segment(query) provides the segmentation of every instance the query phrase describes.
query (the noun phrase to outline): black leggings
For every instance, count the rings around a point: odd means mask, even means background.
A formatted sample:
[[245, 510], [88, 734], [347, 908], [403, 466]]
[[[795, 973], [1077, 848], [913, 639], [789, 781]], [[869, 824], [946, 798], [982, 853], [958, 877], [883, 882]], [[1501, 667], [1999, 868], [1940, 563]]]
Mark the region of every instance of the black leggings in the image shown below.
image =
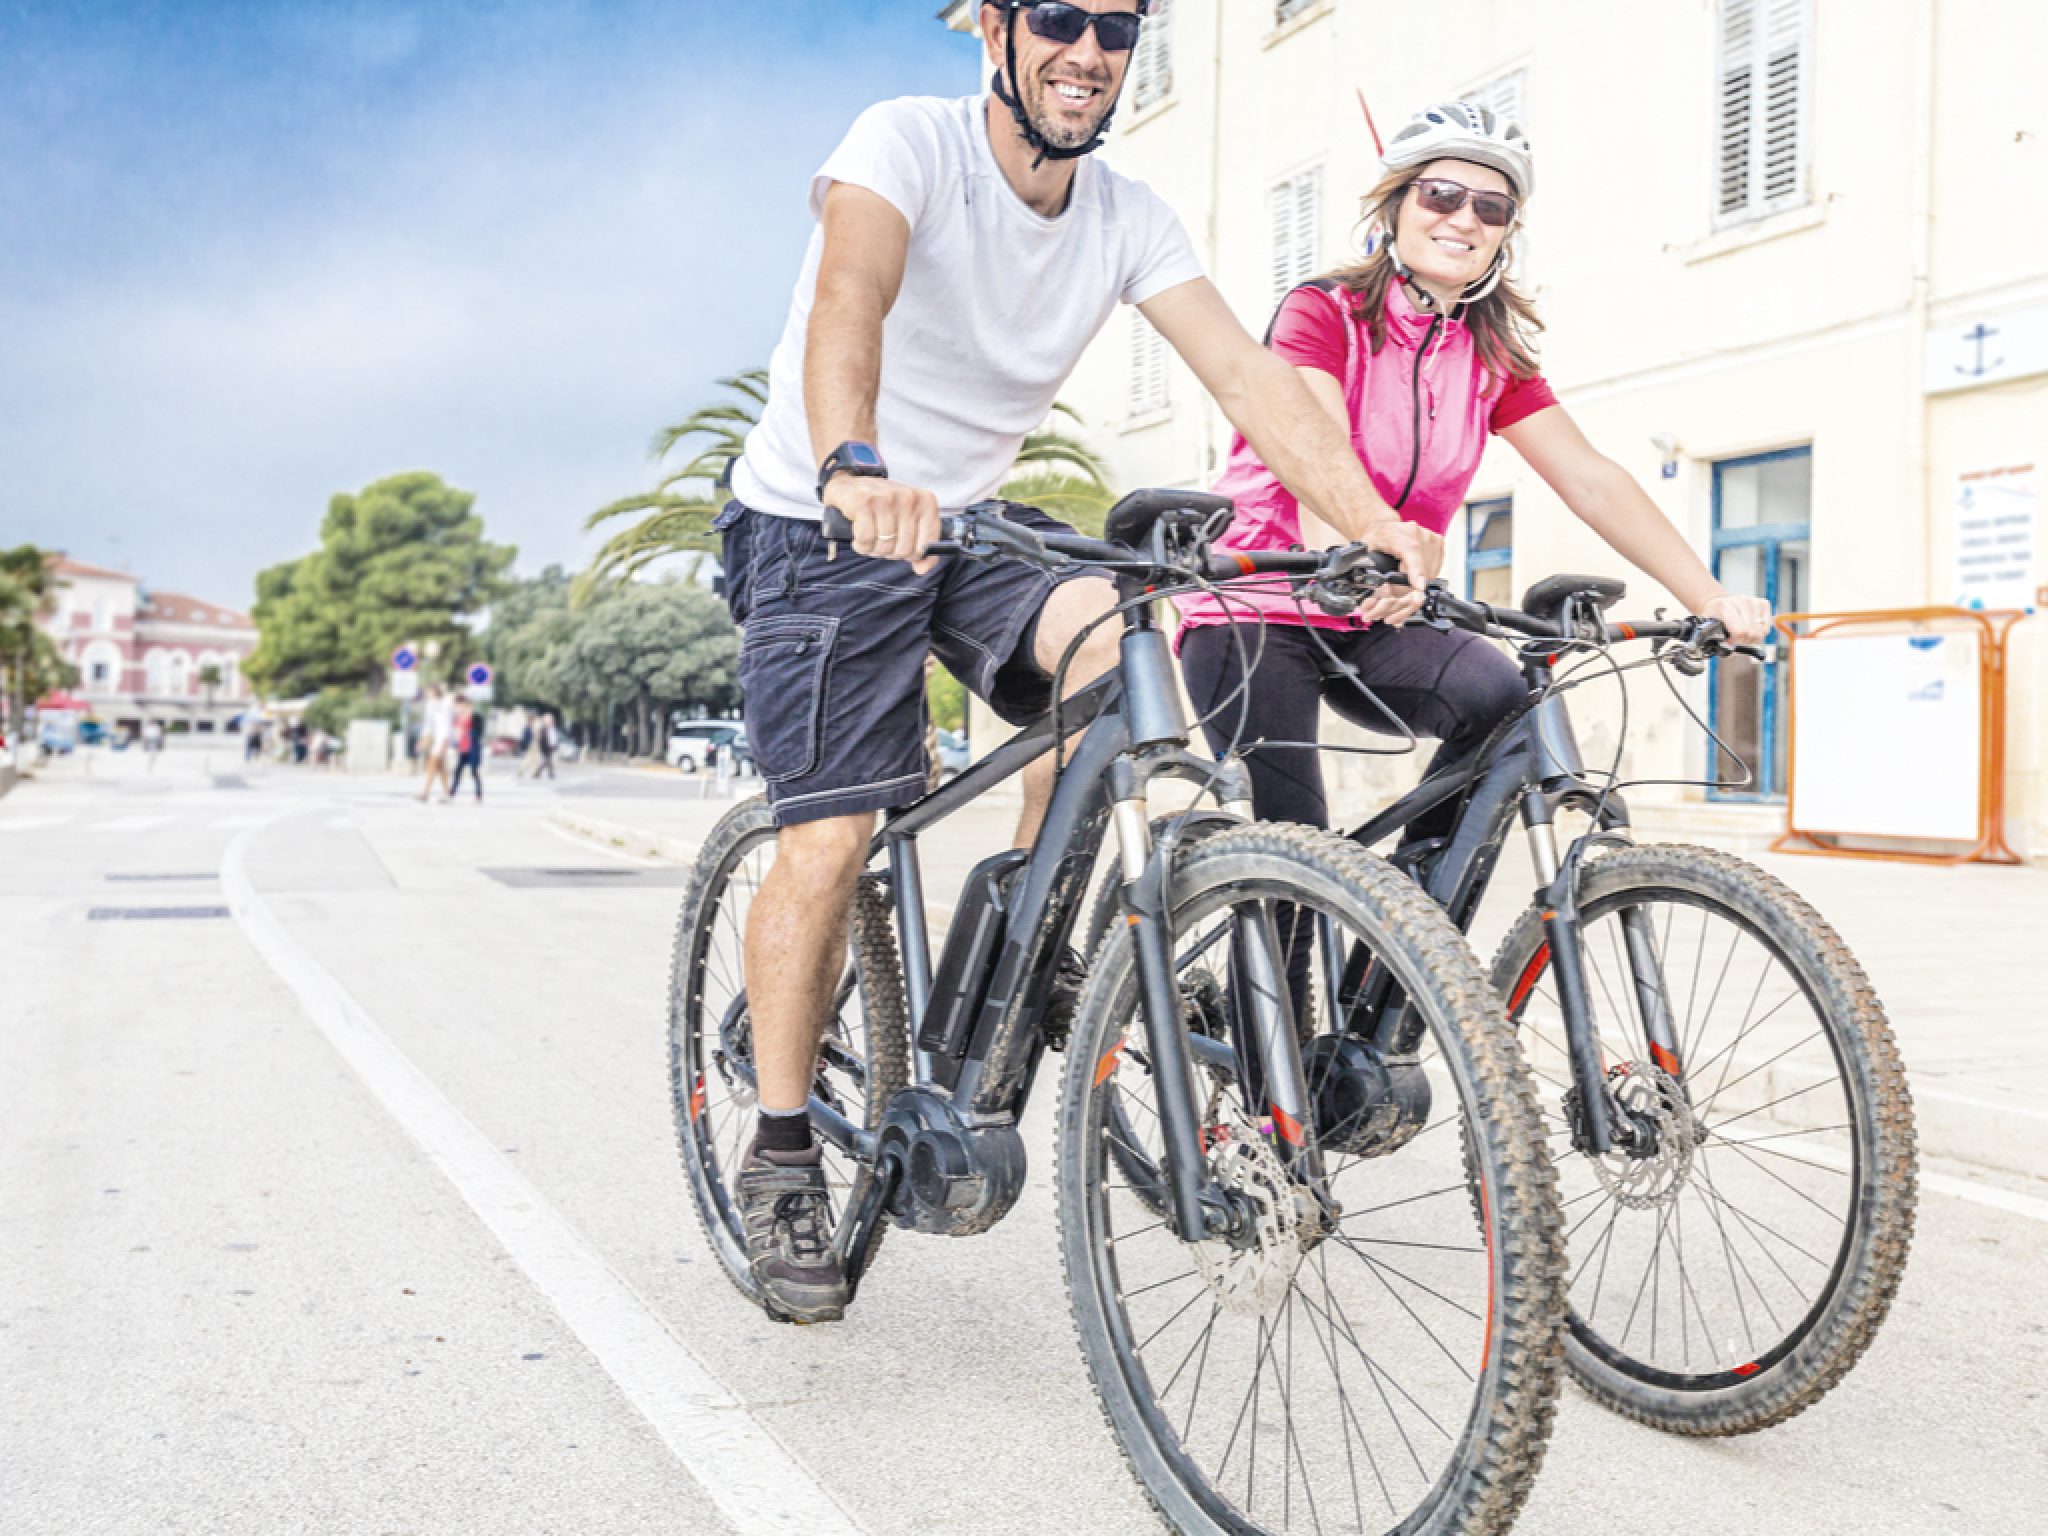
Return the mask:
[[463, 774], [466, 768], [472, 779], [476, 799], [481, 800], [483, 796], [480, 773], [480, 757], [463, 754], [457, 757], [454, 776], [448, 792], [452, 800], [459, 792]]
[[[1359, 631], [1319, 630], [1312, 637], [1302, 625], [1274, 623], [1263, 626], [1240, 624], [1202, 626], [1187, 632], [1179, 652], [1191, 699], [1203, 717], [1210, 746], [1220, 754], [1234, 743], [1251, 773], [1254, 813], [1262, 819], [1330, 826], [1319, 755], [1315, 749], [1262, 744], [1319, 741], [1319, 712], [1325, 701], [1342, 717], [1375, 732], [1396, 736], [1403, 733], [1332, 659], [1332, 652], [1415, 734], [1440, 740], [1430, 773], [1475, 753], [1495, 726], [1525, 701], [1528, 690], [1517, 666], [1492, 645], [1467, 632], [1378, 625]], [[1424, 812], [1407, 830], [1411, 839], [1447, 835], [1456, 817], [1456, 798]], [[1242, 668], [1257, 659], [1247, 689]]]

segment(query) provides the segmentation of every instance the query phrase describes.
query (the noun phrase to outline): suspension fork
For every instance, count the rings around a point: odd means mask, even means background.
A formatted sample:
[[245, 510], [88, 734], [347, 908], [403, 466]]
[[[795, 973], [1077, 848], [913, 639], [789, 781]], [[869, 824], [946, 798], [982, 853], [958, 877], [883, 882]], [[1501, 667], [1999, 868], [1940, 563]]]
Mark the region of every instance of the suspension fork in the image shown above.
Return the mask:
[[1169, 1219], [1183, 1241], [1199, 1241], [1216, 1225], [1227, 1224], [1228, 1212], [1210, 1176], [1203, 1152], [1178, 981], [1174, 971], [1166, 862], [1153, 845], [1143, 794], [1115, 799], [1111, 816], [1118, 842], [1125, 914], [1133, 942], [1147, 1050], [1150, 1056], [1165, 1154]]
[[1577, 900], [1577, 859], [1559, 863], [1552, 801], [1540, 792], [1533, 790], [1524, 796], [1523, 812], [1538, 880], [1541, 918], [1564, 1027], [1571, 1070], [1579, 1104], [1578, 1124], [1572, 1129], [1583, 1150], [1594, 1155], [1606, 1154], [1614, 1145], [1605, 1078], [1587, 987], [1581, 947], [1582, 929]]
[[1240, 1055], [1255, 1058], [1256, 1074], [1246, 1071], [1247, 1083], [1270, 1110], [1282, 1157], [1310, 1183], [1320, 1185], [1324, 1170], [1294, 1011], [1287, 959], [1290, 947], [1281, 940], [1274, 903], [1262, 901], [1253, 906], [1234, 908], [1231, 923], [1232, 974], [1236, 978], [1237, 1022], [1244, 1039], [1239, 1042]]

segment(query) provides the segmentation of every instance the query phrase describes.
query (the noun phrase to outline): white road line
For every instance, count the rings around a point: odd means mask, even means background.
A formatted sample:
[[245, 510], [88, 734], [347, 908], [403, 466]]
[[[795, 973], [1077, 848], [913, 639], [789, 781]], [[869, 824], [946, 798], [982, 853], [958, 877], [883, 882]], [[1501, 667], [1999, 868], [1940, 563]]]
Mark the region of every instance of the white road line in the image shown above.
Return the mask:
[[52, 815], [28, 815], [0, 818], [0, 833], [10, 833], [37, 830], [66, 824], [74, 819], [70, 814]]
[[174, 815], [149, 815], [145, 814], [121, 817], [95, 825], [88, 830], [100, 832], [136, 832], [149, 830], [168, 825], [179, 818]]
[[222, 830], [240, 830], [260, 826], [275, 818], [274, 814], [257, 813], [225, 816], [214, 820], [209, 823], [210, 828]]
[[225, 897], [245, 936], [298, 998], [312, 1020], [390, 1114], [413, 1136], [736, 1529], [743, 1533], [815, 1533], [819, 1536], [858, 1536], [859, 1528], [765, 1425], [711, 1374], [633, 1290], [407, 1057], [336, 980], [294, 941], [254, 888], [245, 867], [255, 830], [237, 835], [224, 856], [220, 878]]
[[584, 851], [597, 853], [642, 867], [670, 867], [663, 861], [645, 857], [613, 848], [577, 833], [552, 821], [544, 820], [539, 824], [559, 838], [574, 845]]

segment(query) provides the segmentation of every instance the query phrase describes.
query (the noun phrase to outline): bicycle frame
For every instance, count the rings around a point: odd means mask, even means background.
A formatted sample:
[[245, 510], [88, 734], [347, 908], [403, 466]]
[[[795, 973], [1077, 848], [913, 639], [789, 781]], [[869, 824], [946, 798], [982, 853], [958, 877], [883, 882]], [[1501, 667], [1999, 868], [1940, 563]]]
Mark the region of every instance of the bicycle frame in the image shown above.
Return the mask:
[[[953, 1119], [968, 1130], [1014, 1126], [1025, 1105], [1046, 1045], [1038, 1025], [1103, 842], [1105, 823], [1114, 825], [1126, 918], [1135, 944], [1145, 1042], [1156, 1079], [1172, 1223], [1190, 1239], [1227, 1228], [1237, 1219], [1233, 1203], [1216, 1184], [1203, 1151], [1189, 1055], [1237, 1070], [1232, 1042], [1200, 1040], [1185, 1028], [1174, 962], [1169, 887], [1170, 841], [1153, 841], [1145, 794], [1153, 778], [1176, 777], [1212, 786], [1223, 810], [1195, 811], [1190, 817], [1250, 820], [1250, 778], [1234, 755], [1217, 762], [1190, 752], [1168, 643], [1146, 604], [1125, 609], [1119, 669], [1068, 699], [1057, 714], [1062, 731], [1085, 723], [1029, 855], [1011, 875], [996, 954], [985, 985], [949, 998], [937, 995], [917, 840], [921, 834], [1055, 747], [1054, 716], [1042, 717], [950, 783], [888, 817], [870, 847], [885, 863], [916, 1048], [912, 1089], [943, 1094]], [[1280, 946], [1270, 922], [1236, 925], [1235, 954], [1257, 1000], [1245, 1025], [1267, 1098], [1297, 1125], [1314, 1123], [1304, 1069], [1295, 1038]], [[905, 1169], [881, 1165], [861, 1207], [840, 1227], [848, 1275], [858, 1275], [869, 1236]], [[870, 1164], [882, 1159], [881, 1139], [814, 1094], [808, 1106], [816, 1132], [849, 1155]], [[1322, 1163], [1312, 1137], [1292, 1151], [1307, 1178], [1319, 1178]], [[957, 1053], [926, 1044], [941, 1040], [965, 1042]]]
[[[1429, 776], [1413, 790], [1348, 834], [1366, 848], [1377, 845], [1422, 813], [1463, 795], [1464, 803], [1427, 876], [1425, 887], [1462, 931], [1468, 931], [1493, 874], [1511, 819], [1519, 814], [1530, 841], [1547, 942], [1506, 1004], [1513, 1014], [1546, 965], [1553, 966], [1577, 1096], [1576, 1136], [1586, 1151], [1606, 1154], [1617, 1140], [1581, 959], [1576, 869], [1591, 845], [1632, 841], [1625, 799], [1588, 782], [1567, 708], [1554, 692], [1550, 658], [1523, 651], [1523, 673], [1537, 702], [1477, 757]], [[1675, 1079], [1680, 1075], [1679, 1045], [1646, 917], [1633, 907], [1621, 914], [1629, 961], [1653, 1056]], [[1352, 982], [1348, 1007], [1372, 1022], [1370, 1037], [1389, 1056], [1413, 1051], [1420, 1033], [1385, 973]], [[1595, 824], [1560, 858], [1555, 830], [1557, 812], [1568, 807], [1595, 816]]]

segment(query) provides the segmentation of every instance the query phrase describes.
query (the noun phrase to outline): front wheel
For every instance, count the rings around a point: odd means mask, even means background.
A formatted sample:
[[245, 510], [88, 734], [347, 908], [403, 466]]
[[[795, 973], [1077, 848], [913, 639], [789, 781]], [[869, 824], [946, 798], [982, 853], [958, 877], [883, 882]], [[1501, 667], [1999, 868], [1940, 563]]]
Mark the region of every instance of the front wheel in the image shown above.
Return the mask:
[[[1579, 882], [1582, 962], [1609, 1096], [1636, 1130], [1635, 1146], [1596, 1157], [1574, 1153], [1567, 1099], [1573, 1081], [1540, 912], [1525, 912], [1499, 948], [1492, 973], [1544, 1093], [1550, 1143], [1558, 1158], [1571, 1256], [1566, 1357], [1573, 1375], [1604, 1405], [1651, 1426], [1688, 1435], [1728, 1435], [1761, 1429], [1797, 1414], [1830, 1390], [1859, 1358], [1883, 1321], [1902, 1274], [1913, 1228], [1916, 1176], [1911, 1100], [1886, 1016], [1858, 963], [1822, 917], [1780, 882], [1748, 863], [1708, 849], [1644, 845], [1591, 859]], [[1677, 1052], [1654, 1040], [1645, 1018], [1666, 1012]]]
[[[1362, 1153], [1335, 1136], [1323, 1140], [1324, 1187], [1314, 1188], [1285, 1142], [1320, 1131], [1277, 1122], [1216, 1051], [1205, 1049], [1189, 1084], [1208, 1172], [1245, 1219], [1232, 1235], [1183, 1243], [1166, 1220], [1165, 1161], [1130, 927], [1114, 924], [1095, 953], [1067, 1055], [1059, 1121], [1058, 1190], [1064, 1264], [1080, 1341], [1112, 1432], [1148, 1494], [1175, 1529], [1187, 1532], [1502, 1531], [1511, 1523], [1541, 1463], [1559, 1380], [1560, 1222], [1533, 1091], [1482, 972], [1442, 912], [1387, 865], [1342, 839], [1303, 827], [1254, 824], [1200, 839], [1179, 850], [1171, 887], [1174, 958], [1190, 1047], [1239, 1030], [1229, 999], [1248, 995], [1230, 966], [1235, 925], [1390, 965], [1425, 1028], [1413, 1071], [1427, 1080], [1412, 1136]], [[1305, 993], [1304, 1064], [1313, 1094], [1338, 1052], [1316, 1043], [1344, 1032], [1322, 984]], [[1468, 1147], [1480, 1197], [1469, 1204]]]

